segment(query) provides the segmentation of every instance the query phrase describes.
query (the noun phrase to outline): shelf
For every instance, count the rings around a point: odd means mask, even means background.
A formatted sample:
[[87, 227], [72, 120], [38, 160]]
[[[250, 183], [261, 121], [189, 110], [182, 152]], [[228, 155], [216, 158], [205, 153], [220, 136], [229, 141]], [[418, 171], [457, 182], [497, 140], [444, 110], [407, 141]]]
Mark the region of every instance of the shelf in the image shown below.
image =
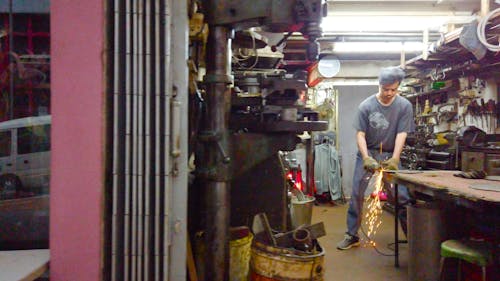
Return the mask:
[[427, 57], [420, 55], [414, 58], [407, 60], [405, 64], [405, 69], [409, 78], [417, 78], [429, 80], [434, 80], [431, 74], [438, 68], [444, 77], [439, 80], [448, 80], [469, 75], [473, 75], [487, 77], [494, 77], [500, 75], [500, 55], [488, 50], [483, 58], [479, 60], [468, 50], [460, 44], [460, 37], [465, 28], [461, 27], [444, 35], [440, 40], [431, 44], [428, 49]]
[[440, 94], [447, 93], [451, 91], [455, 91], [458, 90], [456, 86], [457, 85], [451, 85], [451, 86], [439, 89], [440, 90], [434, 90], [426, 92], [417, 93], [406, 95], [402, 94], [405, 98], [410, 99], [422, 96], [431, 95], [435, 95]]
[[417, 118], [424, 118], [435, 117], [439, 114], [435, 112], [432, 112], [428, 114], [423, 115], [425, 114], [414, 116]]

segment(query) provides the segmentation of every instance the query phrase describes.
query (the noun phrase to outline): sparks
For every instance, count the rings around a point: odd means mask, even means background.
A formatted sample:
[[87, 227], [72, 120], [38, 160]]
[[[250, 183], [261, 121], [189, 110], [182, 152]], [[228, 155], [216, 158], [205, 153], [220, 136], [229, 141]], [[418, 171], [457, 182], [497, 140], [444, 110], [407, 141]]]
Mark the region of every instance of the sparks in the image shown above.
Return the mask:
[[382, 208], [380, 200], [380, 197], [379, 197], [383, 187], [383, 169], [379, 170], [381, 171], [376, 171], [373, 176], [375, 177], [374, 183], [375, 195], [373, 198], [367, 197], [366, 202], [368, 203], [367, 208], [368, 210], [365, 216], [366, 219], [365, 222], [368, 226], [367, 237], [370, 245], [375, 246], [375, 242], [370, 238], [375, 235], [378, 228], [381, 224], [381, 220], [379, 218], [382, 212]]

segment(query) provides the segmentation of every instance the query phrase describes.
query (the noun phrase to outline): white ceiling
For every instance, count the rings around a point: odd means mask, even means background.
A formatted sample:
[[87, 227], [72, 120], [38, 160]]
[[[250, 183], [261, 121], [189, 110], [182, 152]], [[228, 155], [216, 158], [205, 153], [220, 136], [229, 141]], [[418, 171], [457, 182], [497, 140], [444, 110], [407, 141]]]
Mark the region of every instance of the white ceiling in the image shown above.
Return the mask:
[[322, 45], [337, 42], [423, 42], [426, 36], [431, 43], [439, 39], [441, 35], [475, 19], [481, 14], [481, 8], [486, 8], [491, 11], [500, 6], [494, 0], [490, 0], [485, 6], [486, 0], [377, 0], [328, 0], [328, 16], [323, 19], [322, 27], [323, 31]]
[[[481, 0], [384, 0], [380, 1], [358, 0], [331, 0], [326, 2], [328, 3], [328, 17], [323, 20], [323, 29], [326, 34], [334, 34], [340, 32], [373, 32], [377, 31], [382, 32], [408, 32], [421, 31], [427, 29], [431, 31], [438, 32], [443, 31], [441, 26], [449, 24], [463, 24], [471, 21], [481, 11]], [[490, 0], [490, 6], [495, 6], [494, 0]]]

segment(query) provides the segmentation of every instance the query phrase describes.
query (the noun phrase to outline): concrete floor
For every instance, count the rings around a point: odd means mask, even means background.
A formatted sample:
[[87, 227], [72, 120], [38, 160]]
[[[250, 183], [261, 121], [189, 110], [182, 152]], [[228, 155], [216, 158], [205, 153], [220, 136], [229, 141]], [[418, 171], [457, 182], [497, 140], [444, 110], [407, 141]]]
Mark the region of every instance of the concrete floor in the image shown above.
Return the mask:
[[[351, 281], [364, 281], [368, 280], [377, 281], [404, 281], [408, 280], [408, 244], [400, 244], [399, 268], [394, 267], [394, 256], [384, 256], [376, 252], [372, 246], [367, 245], [367, 239], [362, 236], [361, 246], [342, 251], [336, 249], [336, 244], [343, 239], [346, 228], [346, 216], [348, 204], [340, 205], [323, 204], [313, 207], [313, 214], [312, 223], [323, 222], [325, 226], [326, 236], [319, 238], [320, 245], [326, 250], [324, 262], [325, 272], [325, 277], [324, 281], [338, 281], [342, 280]], [[388, 245], [394, 242], [394, 216], [386, 211], [383, 211], [381, 218], [382, 222], [374, 238], [378, 249], [385, 254], [394, 255], [392, 244], [388, 249]], [[400, 239], [406, 239], [400, 227]], [[366, 225], [362, 225], [366, 229]]]

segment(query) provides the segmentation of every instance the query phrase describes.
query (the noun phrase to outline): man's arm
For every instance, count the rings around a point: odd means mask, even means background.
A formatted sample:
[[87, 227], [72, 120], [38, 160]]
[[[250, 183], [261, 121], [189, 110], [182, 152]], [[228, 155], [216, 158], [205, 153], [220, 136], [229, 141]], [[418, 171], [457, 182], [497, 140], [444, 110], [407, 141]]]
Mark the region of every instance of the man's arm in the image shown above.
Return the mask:
[[407, 134], [407, 132], [401, 132], [396, 135], [395, 143], [392, 158], [400, 159], [400, 156], [404, 146], [406, 140]]
[[367, 145], [365, 136], [365, 132], [361, 131], [358, 131], [356, 134], [356, 142], [357, 140], [358, 149], [362, 157], [362, 159], [364, 159], [369, 156], [368, 153]]

